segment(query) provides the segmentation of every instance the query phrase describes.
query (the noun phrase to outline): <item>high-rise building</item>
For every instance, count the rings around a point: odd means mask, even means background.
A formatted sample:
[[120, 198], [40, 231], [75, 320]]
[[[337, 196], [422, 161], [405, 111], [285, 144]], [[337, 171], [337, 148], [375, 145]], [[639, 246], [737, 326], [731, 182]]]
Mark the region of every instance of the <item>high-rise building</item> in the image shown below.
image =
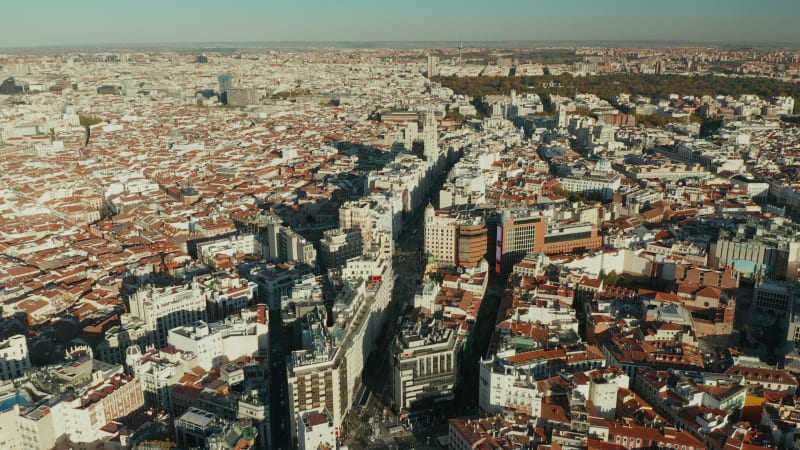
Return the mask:
[[[288, 386], [290, 417], [293, 427], [292, 432], [297, 434], [299, 427], [299, 420], [305, 412], [324, 408], [329, 411], [335, 424], [339, 424], [353, 399], [348, 400], [347, 359], [342, 357], [342, 349], [335, 345], [326, 325], [327, 317], [324, 307], [320, 307], [304, 316], [300, 321], [303, 349], [293, 351], [289, 365]], [[353, 379], [349, 384], [355, 384]]]
[[233, 75], [225, 74], [218, 77], [218, 91], [220, 102], [227, 103], [227, 98], [228, 92], [234, 85], [235, 78]]
[[438, 267], [445, 267], [476, 267], [480, 261], [486, 258], [488, 247], [488, 231], [485, 221], [479, 217], [462, 216], [455, 211], [435, 211], [431, 204], [425, 209], [424, 234], [424, 250], [426, 254], [434, 257]]
[[541, 252], [545, 244], [546, 223], [545, 218], [536, 212], [528, 210], [503, 210], [501, 213], [500, 222], [497, 227], [496, 238], [496, 271], [501, 272], [507, 272], [512, 271], [514, 264], [520, 262], [528, 252]]
[[10, 77], [3, 81], [3, 82], [0, 86], [0, 94], [12, 95], [17, 93], [17, 89], [14, 77]]
[[453, 267], [457, 265], [457, 213], [448, 211], [435, 211], [431, 203], [425, 208], [424, 219], [424, 253], [431, 256], [436, 260], [437, 265], [441, 267]]
[[221, 94], [225, 93], [234, 86], [234, 82], [235, 78], [233, 75], [226, 74], [218, 76], [218, 81], [219, 85], [218, 92]]
[[[434, 111], [427, 111], [422, 116], [422, 120], [406, 123], [405, 127], [401, 127], [396, 129], [391, 138], [393, 144], [401, 144], [404, 149], [409, 152], [414, 152], [427, 161], [439, 165], [438, 124]], [[422, 145], [422, 151], [421, 155], [415, 151], [421, 143]]]
[[438, 145], [438, 123], [434, 113], [431, 110], [425, 113], [422, 131], [422, 137], [424, 148], [424, 155], [426, 159], [436, 165], [440, 153]]
[[791, 317], [793, 310], [796, 296], [794, 284], [790, 283], [771, 280], [759, 282], [754, 291], [753, 297], [756, 307], [766, 311], [772, 311], [782, 317]]

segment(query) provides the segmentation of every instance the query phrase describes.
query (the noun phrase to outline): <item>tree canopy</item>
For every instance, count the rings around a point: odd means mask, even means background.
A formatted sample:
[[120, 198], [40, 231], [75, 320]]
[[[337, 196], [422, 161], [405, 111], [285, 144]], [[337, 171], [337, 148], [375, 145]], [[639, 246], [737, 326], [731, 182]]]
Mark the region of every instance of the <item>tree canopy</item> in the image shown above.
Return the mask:
[[[800, 100], [800, 85], [768, 78], [742, 77], [727, 77], [711, 75], [701, 75], [687, 76], [682, 75], [628, 74], [593, 75], [581, 77], [574, 77], [569, 74], [511, 77], [495, 76], [459, 77], [451, 76], [433, 78], [444, 86], [451, 88], [455, 93], [477, 97], [488, 95], [508, 95], [512, 89], [518, 92], [534, 92], [541, 95], [551, 93], [567, 95], [575, 91], [594, 94], [601, 98], [608, 99], [621, 93], [646, 96], [653, 98], [665, 98], [672, 94], [701, 96], [706, 95], [728, 95], [736, 97], [746, 94], [754, 94], [764, 98], [782, 95], [789, 95]], [[794, 112], [800, 111], [800, 101], [798, 101]]]
[[103, 122], [103, 120], [102, 119], [97, 117], [91, 116], [80, 115], [79, 118], [79, 122], [81, 126], [85, 127], [95, 125]]

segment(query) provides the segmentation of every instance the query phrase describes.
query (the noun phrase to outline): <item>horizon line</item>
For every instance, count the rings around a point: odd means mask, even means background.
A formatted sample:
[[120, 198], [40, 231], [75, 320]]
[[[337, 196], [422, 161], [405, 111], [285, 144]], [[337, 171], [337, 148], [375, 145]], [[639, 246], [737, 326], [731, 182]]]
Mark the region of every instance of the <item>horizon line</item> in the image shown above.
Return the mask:
[[[617, 44], [623, 48], [670, 46], [675, 45], [689, 47], [744, 47], [749, 46], [763, 48], [785, 47], [789, 46], [800, 47], [800, 42], [796, 43], [784, 41], [701, 41], [674, 39], [594, 39], [590, 40], [518, 39], [516, 40], [276, 40], [192, 41], [136, 42], [123, 43], [119, 42], [70, 44], [0, 45], [0, 50], [14, 50], [71, 49], [92, 48], [96, 49], [111, 48], [116, 49], [158, 47], [194, 47], [230, 45], [235, 46], [252, 46], [249, 48], [263, 48], [268, 45], [278, 48], [311, 47], [328, 45], [342, 48], [363, 49], [365, 45], [388, 49], [438, 48], [447, 46], [433, 44], [483, 44], [475, 47], [490, 47], [500, 44], [569, 44], [561, 47], [613, 47]], [[426, 44], [417, 47], [407, 46], [409, 44]], [[348, 48], [347, 44], [356, 44]]]

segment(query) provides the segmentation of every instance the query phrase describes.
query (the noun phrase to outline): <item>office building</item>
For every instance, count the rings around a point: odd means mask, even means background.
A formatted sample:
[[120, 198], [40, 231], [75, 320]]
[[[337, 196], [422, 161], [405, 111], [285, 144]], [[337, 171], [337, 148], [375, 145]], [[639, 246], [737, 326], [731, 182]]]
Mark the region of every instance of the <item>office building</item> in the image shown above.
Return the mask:
[[488, 230], [483, 218], [460, 215], [456, 210], [446, 211], [435, 211], [431, 204], [425, 209], [424, 222], [424, 253], [434, 258], [438, 268], [458, 267], [477, 267], [481, 260], [486, 258], [488, 251]]
[[495, 253], [495, 257], [497, 265], [496, 270], [500, 272], [510, 272], [515, 264], [519, 262], [530, 252], [541, 252], [545, 244], [546, 224], [545, 218], [536, 212], [525, 210], [502, 210], [500, 216], [500, 222], [497, 227]]
[[9, 77], [3, 81], [0, 85], [0, 94], [13, 95], [17, 93], [17, 86], [14, 77]]
[[485, 221], [481, 218], [469, 218], [459, 219], [457, 224], [458, 228], [457, 251], [458, 266], [463, 267], [478, 267], [481, 261], [487, 257], [488, 251], [488, 229]]
[[589, 250], [602, 248], [603, 244], [603, 239], [598, 233], [597, 226], [589, 223], [572, 223], [568, 224], [556, 223], [548, 224], [544, 240], [544, 246], [540, 249], [534, 249], [549, 255], [565, 253], [570, 253], [577, 250]]
[[407, 324], [400, 333], [395, 343], [392, 368], [392, 386], [395, 405], [398, 409], [410, 411], [416, 408], [432, 407], [439, 403], [453, 399], [458, 370], [458, 354], [462, 340], [456, 334], [456, 328], [446, 327], [441, 322], [431, 317]]
[[[767, 276], [779, 279], [785, 277], [794, 280], [797, 276], [797, 263], [800, 254], [796, 251], [798, 247], [789, 234], [781, 233], [773, 233], [760, 227], [755, 228], [751, 227], [740, 226], [736, 232], [721, 232], [718, 240], [711, 242], [709, 249], [709, 266], [716, 267], [724, 265], [734, 267], [737, 272], [746, 278], [755, 278]], [[792, 273], [788, 273], [790, 268], [795, 269]]]
[[226, 74], [218, 77], [218, 92], [220, 95], [225, 94], [234, 86], [235, 78], [233, 75]]
[[795, 285], [790, 283], [771, 280], [767, 280], [758, 283], [753, 293], [754, 307], [766, 311], [771, 311], [782, 317], [790, 317], [793, 311], [795, 299]]

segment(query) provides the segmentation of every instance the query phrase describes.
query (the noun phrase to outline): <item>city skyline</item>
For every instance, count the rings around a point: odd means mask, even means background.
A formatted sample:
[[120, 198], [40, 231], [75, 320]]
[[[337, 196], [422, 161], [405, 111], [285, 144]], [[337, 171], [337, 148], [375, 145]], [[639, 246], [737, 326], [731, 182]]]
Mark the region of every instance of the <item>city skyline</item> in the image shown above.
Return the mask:
[[[0, 48], [164, 44], [262, 42], [413, 42], [472, 41], [493, 42], [516, 41], [553, 41], [684, 42], [718, 44], [800, 44], [800, 35], [791, 22], [800, 14], [800, 3], [784, 0], [769, 0], [755, 4], [743, 0], [692, 2], [681, 0], [658, 5], [627, 0], [604, 2], [575, 1], [561, 4], [539, 4], [506, 0], [492, 3], [472, 1], [431, 3], [414, 0], [401, 4], [387, 4], [355, 0], [333, 3], [318, 1], [262, 3], [249, 0], [239, 0], [222, 4], [205, 0], [164, 4], [150, 0], [140, 1], [135, 9], [93, 0], [67, 4], [51, 0], [40, 0], [25, 9], [19, 4], [6, 7], [8, 21], [0, 29]], [[33, 8], [43, 14], [29, 14]]]
[[[686, 450], [800, 450], [800, 137], [800, 46], [640, 40], [614, 47], [614, 41], [531, 41], [423, 40], [439, 36], [416, 33], [411, 41], [287, 41], [291, 27], [355, 39], [357, 28], [322, 30], [314, 18], [326, 14], [336, 23], [357, 7], [355, 1], [307, 15], [282, 5], [281, 43], [217, 42], [205, 34], [202, 43], [101, 44], [103, 36], [144, 36], [155, 41], [189, 30], [246, 34], [272, 8], [172, 0], [164, 9], [144, 0], [128, 13], [95, 2], [82, 19], [96, 44], [0, 48], [0, 450], [192, 448], [316, 450], [394, 448], [589, 450], [671, 448]], [[424, 9], [412, 0], [401, 7], [371, 5], [348, 22], [382, 26], [423, 28], [459, 9], [439, 4]], [[535, 7], [471, 6], [466, 0], [460, 27], [498, 37], [499, 10], [516, 24], [533, 19]], [[66, 10], [40, 10], [36, 30], [81, 29]], [[644, 22], [645, 11], [663, 22], [696, 29], [704, 13], [690, 23], [634, 6], [625, 22]], [[592, 23], [620, 27], [619, 2]], [[54, 13], [61, 29], [42, 25]], [[461, 29], [440, 25], [441, 37]]]

